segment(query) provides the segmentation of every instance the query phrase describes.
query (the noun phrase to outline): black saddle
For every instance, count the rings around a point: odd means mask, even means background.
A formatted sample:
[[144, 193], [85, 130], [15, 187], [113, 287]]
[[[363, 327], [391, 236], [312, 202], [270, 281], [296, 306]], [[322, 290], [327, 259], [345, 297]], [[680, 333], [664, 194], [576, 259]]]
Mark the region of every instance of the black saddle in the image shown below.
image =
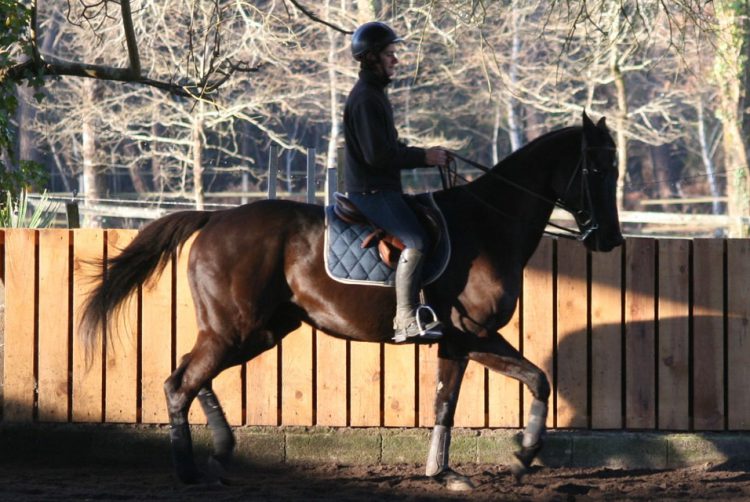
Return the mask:
[[[395, 269], [401, 252], [406, 247], [401, 240], [370, 222], [364, 214], [360, 212], [354, 203], [343, 194], [336, 192], [334, 196], [334, 213], [342, 220], [350, 224], [360, 224], [372, 227], [372, 232], [366, 236], [360, 246], [364, 249], [377, 244], [380, 259], [391, 268]], [[427, 254], [434, 252], [442, 237], [443, 231], [442, 218], [436, 209], [420, 202], [414, 196], [406, 195], [405, 199], [427, 232], [430, 244]]]

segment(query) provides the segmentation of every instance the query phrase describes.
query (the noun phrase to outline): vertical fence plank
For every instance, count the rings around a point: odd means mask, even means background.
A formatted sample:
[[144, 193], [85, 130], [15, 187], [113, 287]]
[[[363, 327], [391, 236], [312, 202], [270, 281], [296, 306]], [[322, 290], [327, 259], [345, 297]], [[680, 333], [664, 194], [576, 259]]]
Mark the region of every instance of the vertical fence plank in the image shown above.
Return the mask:
[[35, 293], [37, 280], [36, 257], [37, 234], [35, 230], [25, 229], [5, 229], [5, 325], [3, 378], [4, 378], [4, 405], [3, 420], [11, 422], [23, 422], [32, 421], [34, 417], [35, 389], [34, 357], [35, 345]]
[[[488, 427], [504, 427], [513, 428], [520, 427], [522, 423], [521, 412], [521, 406], [522, 384], [517, 380], [493, 371], [488, 371]], [[500, 330], [501, 335], [515, 348], [520, 350], [521, 324], [521, 309], [517, 306], [513, 316], [508, 324]]]
[[[138, 390], [137, 375], [138, 353], [138, 314], [139, 292], [135, 291], [125, 302], [124, 306], [114, 325], [113, 332], [108, 334], [106, 346], [105, 384], [105, 420], [109, 422], [116, 422], [135, 423], [137, 416], [137, 400]], [[137, 233], [133, 230], [112, 229], [107, 231], [107, 252], [108, 260], [116, 256], [133, 240]]]
[[750, 361], [750, 287], [750, 239], [728, 239], [727, 244], [727, 291], [728, 297], [727, 344], [728, 426], [730, 430], [750, 430]]
[[695, 239], [693, 243], [693, 401], [694, 430], [722, 430], [724, 426], [724, 278], [723, 272], [724, 256], [724, 239]]
[[435, 415], [434, 404], [437, 386], [438, 357], [437, 344], [418, 345], [419, 357], [419, 421], [418, 425], [421, 427], [432, 427], [435, 423]]
[[385, 344], [384, 352], [384, 425], [390, 427], [416, 427], [416, 345], [400, 345]]
[[557, 371], [556, 400], [556, 426], [564, 428], [586, 428], [588, 424], [588, 311], [587, 251], [585, 247], [578, 242], [563, 239], [557, 242]]
[[486, 391], [485, 386], [486, 368], [482, 365], [474, 361], [469, 361], [462, 382], [455, 414], [454, 425], [457, 427], [484, 427], [486, 422], [485, 407], [485, 397]]
[[617, 248], [607, 253], [593, 253], [592, 258], [591, 314], [591, 353], [592, 367], [591, 390], [592, 412], [591, 423], [593, 429], [618, 429], [623, 427], [622, 410], [622, 297], [621, 248]]
[[[553, 328], [554, 324], [553, 275], [553, 262], [554, 240], [544, 237], [524, 270], [523, 299], [522, 303], [523, 313], [523, 356], [544, 371], [552, 385], [554, 385], [552, 370], [553, 366], [554, 335]], [[523, 398], [524, 408], [524, 417], [528, 417], [532, 396], [526, 387]], [[553, 427], [554, 421], [554, 412], [548, 414], [547, 427]]]
[[351, 426], [380, 426], [381, 404], [381, 344], [361, 342], [352, 342], [350, 346], [351, 359], [350, 384], [350, 397], [351, 409], [350, 414]]
[[77, 331], [81, 318], [83, 305], [90, 293], [98, 284], [104, 257], [104, 231], [100, 229], [79, 229], [73, 233], [73, 327], [74, 331], [72, 348], [73, 352], [72, 417], [73, 422], [100, 422], [103, 418], [103, 408], [102, 403], [103, 393], [102, 328], [100, 325], [96, 343], [91, 347], [90, 362], [87, 358], [86, 348]]
[[328, 336], [318, 330], [316, 340], [317, 345], [316, 378], [317, 386], [316, 391], [316, 425], [331, 426], [347, 426], [347, 341]]
[[282, 357], [282, 425], [313, 425], [313, 387], [312, 383], [313, 371], [313, 329], [307, 325], [303, 325], [283, 339], [281, 351]]
[[654, 239], [646, 238], [629, 238], [626, 243], [625, 342], [625, 363], [626, 383], [625, 387], [626, 427], [630, 429], [651, 429], [656, 427], [656, 374], [655, 331], [656, 311], [655, 288], [656, 266], [656, 243]]
[[224, 413], [227, 420], [230, 425], [243, 425], [243, 419], [242, 396], [243, 395], [242, 366], [238, 365], [226, 369], [216, 376], [212, 384], [213, 390], [219, 400]]
[[142, 365], [141, 378], [142, 408], [141, 417], [142, 423], [168, 423], [168, 415], [164, 396], [163, 383], [172, 372], [172, 338], [173, 304], [172, 300], [174, 262], [170, 259], [159, 277], [150, 277], [142, 286], [142, 336], [141, 355]]
[[66, 229], [46, 229], [39, 232], [39, 242], [38, 349], [38, 417], [40, 421], [63, 422], [68, 420], [69, 376], [69, 260], [70, 232]]
[[246, 425], [264, 425], [275, 426], [280, 425], [280, 412], [278, 387], [279, 383], [279, 347], [275, 346], [246, 363], [246, 394], [247, 410]]
[[665, 430], [687, 430], [689, 426], [689, 308], [689, 240], [664, 239], [659, 241], [659, 292], [658, 307], [659, 351], [658, 382], [659, 400], [658, 423], [659, 428]]

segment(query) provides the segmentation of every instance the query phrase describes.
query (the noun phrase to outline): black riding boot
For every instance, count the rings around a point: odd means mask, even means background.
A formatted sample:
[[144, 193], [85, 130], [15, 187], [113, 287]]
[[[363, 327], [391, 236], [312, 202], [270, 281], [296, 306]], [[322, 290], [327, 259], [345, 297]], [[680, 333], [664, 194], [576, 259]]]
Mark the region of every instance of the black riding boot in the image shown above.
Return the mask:
[[394, 341], [399, 342], [405, 341], [409, 338], [418, 337], [422, 339], [439, 339], [442, 335], [442, 325], [430, 307], [418, 304], [418, 297], [421, 286], [421, 274], [424, 261], [424, 256], [421, 251], [411, 248], [407, 248], [402, 251], [396, 270], [395, 284], [397, 304], [394, 322]]

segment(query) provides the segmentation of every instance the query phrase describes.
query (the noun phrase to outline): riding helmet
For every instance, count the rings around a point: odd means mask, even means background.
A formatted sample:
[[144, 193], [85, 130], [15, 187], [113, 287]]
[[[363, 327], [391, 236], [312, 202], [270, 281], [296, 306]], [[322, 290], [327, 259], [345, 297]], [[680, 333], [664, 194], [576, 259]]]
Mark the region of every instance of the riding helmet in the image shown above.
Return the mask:
[[390, 44], [403, 41], [389, 26], [381, 22], [369, 22], [360, 26], [353, 34], [351, 46], [352, 54], [355, 59], [359, 60], [368, 52], [376, 53]]

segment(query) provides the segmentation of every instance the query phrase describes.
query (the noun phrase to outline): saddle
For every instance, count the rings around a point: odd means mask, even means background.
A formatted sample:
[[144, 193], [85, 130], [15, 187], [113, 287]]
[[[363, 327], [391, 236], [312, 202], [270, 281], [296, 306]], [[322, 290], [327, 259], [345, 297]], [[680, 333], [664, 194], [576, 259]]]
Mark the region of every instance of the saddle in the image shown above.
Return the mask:
[[[343, 194], [336, 191], [334, 195], [335, 200], [333, 210], [340, 219], [347, 223], [365, 225], [372, 227], [372, 232], [365, 237], [360, 246], [363, 250], [377, 244], [378, 253], [382, 261], [390, 268], [395, 270], [401, 253], [405, 246], [401, 240], [370, 222], [365, 215], [361, 213], [354, 203]], [[427, 254], [434, 252], [442, 237], [443, 229], [441, 216], [435, 208], [420, 203], [415, 197], [407, 195], [405, 199], [427, 232], [430, 245]]]

